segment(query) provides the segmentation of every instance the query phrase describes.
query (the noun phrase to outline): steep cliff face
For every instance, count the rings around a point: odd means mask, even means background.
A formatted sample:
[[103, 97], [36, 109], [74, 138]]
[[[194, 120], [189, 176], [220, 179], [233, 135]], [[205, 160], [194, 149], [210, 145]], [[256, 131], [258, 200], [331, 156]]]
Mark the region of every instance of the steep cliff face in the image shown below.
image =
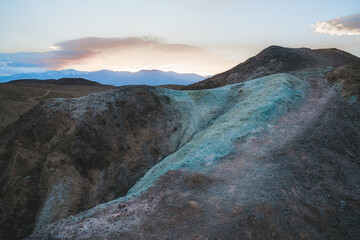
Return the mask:
[[183, 90], [206, 89], [214, 88], [218, 87], [241, 82], [277, 73], [285, 73], [297, 71], [297, 70], [321, 68], [329, 66], [335, 67], [344, 65], [360, 63], [360, 59], [346, 52], [336, 49], [321, 49], [313, 50], [306, 48], [286, 48], [278, 46], [270, 46], [262, 51], [257, 55], [227, 71], [216, 75], [212, 77], [199, 82], [184, 87]]

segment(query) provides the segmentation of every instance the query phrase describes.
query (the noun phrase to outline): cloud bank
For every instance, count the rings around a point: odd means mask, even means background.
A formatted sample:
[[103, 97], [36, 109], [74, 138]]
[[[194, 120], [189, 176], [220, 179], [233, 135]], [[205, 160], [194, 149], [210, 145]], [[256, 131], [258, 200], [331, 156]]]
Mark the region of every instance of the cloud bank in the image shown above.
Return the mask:
[[334, 19], [326, 21], [318, 22], [315, 24], [311, 24], [314, 28], [314, 32], [317, 33], [324, 34], [341, 36], [344, 35], [348, 35], [353, 36], [360, 35], [360, 14], [355, 14], [357, 15], [353, 15], [344, 17], [338, 17]]
[[223, 55], [216, 54], [205, 49], [199, 47], [183, 44], [174, 44], [166, 43], [163, 39], [155, 37], [138, 37], [116, 38], [101, 38], [90, 37], [66, 41], [57, 43], [49, 47], [52, 51], [44, 52], [18, 53], [5, 54], [0, 52], [0, 62], [5, 63], [9, 67], [18, 67], [39, 68], [54, 69], [58, 70], [62, 69], [73, 68], [78, 70], [91, 71], [106, 69], [122, 71], [137, 71], [143, 69], [157, 69], [167, 71], [174, 71], [182, 73], [187, 72], [191, 72], [205, 75], [218, 73], [231, 67], [235, 64], [233, 60], [229, 60]]

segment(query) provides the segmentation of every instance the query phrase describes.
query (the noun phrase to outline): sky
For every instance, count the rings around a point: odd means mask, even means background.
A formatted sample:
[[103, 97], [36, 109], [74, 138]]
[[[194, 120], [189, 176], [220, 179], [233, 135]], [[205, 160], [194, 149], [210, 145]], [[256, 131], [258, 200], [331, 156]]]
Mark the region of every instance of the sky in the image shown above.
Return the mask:
[[93, 71], [104, 69], [135, 72], [144, 69], [155, 69], [185, 73], [195, 73], [205, 76], [225, 71], [253, 56], [270, 45], [278, 45], [286, 47], [339, 48], [360, 57], [360, 0], [296, 0], [146, 0], [32, 0], [0, 0], [0, 75], [29, 72], [40, 72], [51, 70], [71, 69]]

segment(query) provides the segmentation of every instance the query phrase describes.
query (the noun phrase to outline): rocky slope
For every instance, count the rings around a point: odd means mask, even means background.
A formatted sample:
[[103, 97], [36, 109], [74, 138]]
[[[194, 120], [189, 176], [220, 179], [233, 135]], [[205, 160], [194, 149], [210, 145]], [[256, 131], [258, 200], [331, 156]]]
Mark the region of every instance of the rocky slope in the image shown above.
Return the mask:
[[[360, 143], [360, 105], [350, 98], [344, 98], [340, 92], [328, 85], [321, 72], [301, 72], [296, 76], [283, 74], [275, 75], [217, 89], [197, 92], [211, 106], [223, 98], [221, 91], [231, 92], [232, 104], [226, 103], [224, 113], [209, 124], [207, 128], [199, 132], [187, 143], [153, 167], [130, 190], [127, 195], [74, 216], [57, 221], [38, 230], [27, 239], [291, 239], [357, 239], [360, 235], [359, 227], [360, 221], [360, 176], [360, 151], [358, 147]], [[205, 98], [208, 93], [219, 94], [220, 98]]]
[[336, 49], [322, 49], [312, 50], [308, 48], [286, 48], [278, 46], [270, 46], [262, 51], [257, 55], [227, 71], [216, 75], [212, 77], [190, 85], [183, 88], [184, 90], [205, 89], [213, 88], [241, 82], [272, 74], [292, 72], [305, 69], [313, 69], [330, 66], [333, 67], [341, 66], [351, 64], [360, 64], [360, 59], [346, 52]]
[[208, 98], [216, 97], [211, 94], [171, 92], [163, 88], [127, 86], [106, 92], [93, 94], [75, 99], [53, 99], [35, 107], [21, 117], [19, 121], [7, 127], [2, 133], [0, 148], [2, 213], [1, 226], [3, 236], [20, 238], [29, 234], [34, 225], [38, 228], [56, 219], [80, 212], [96, 205], [124, 195], [148, 169], [191, 139], [194, 134], [202, 129], [224, 111], [223, 105], [229, 101], [228, 91], [221, 91], [222, 96], [217, 96], [224, 104], [218, 106], [200, 101], [203, 94]]
[[8, 125], [18, 119], [22, 115], [40, 102], [50, 98], [60, 97], [65, 98], [70, 98], [83, 96], [95, 92], [108, 90], [114, 88], [113, 86], [103, 85], [84, 79], [71, 79], [50, 80], [37, 80], [33, 79], [29, 80], [17, 80], [4, 84], [0, 84], [0, 132]]
[[[305, 62], [295, 71], [271, 75], [213, 89], [190, 91], [181, 91], [143, 86], [127, 86], [75, 99], [51, 99], [38, 105], [4, 130], [0, 139], [1, 213], [0, 238], [21, 239], [32, 233], [27, 239], [298, 239], [356, 239], [360, 237], [360, 187], [360, 107], [353, 92], [346, 90], [348, 86], [358, 86], [356, 67], [344, 64], [356, 62], [356, 57], [333, 50], [326, 50], [321, 61], [309, 67]], [[301, 58], [292, 57], [293, 50], [289, 50], [288, 58], [301, 63]], [[347, 68], [352, 69], [353, 76], [347, 75]], [[281, 54], [285, 56], [287, 50], [281, 47]], [[339, 62], [336, 68], [327, 64]], [[265, 73], [273, 73], [271, 65]], [[266, 57], [273, 59], [276, 52]]]

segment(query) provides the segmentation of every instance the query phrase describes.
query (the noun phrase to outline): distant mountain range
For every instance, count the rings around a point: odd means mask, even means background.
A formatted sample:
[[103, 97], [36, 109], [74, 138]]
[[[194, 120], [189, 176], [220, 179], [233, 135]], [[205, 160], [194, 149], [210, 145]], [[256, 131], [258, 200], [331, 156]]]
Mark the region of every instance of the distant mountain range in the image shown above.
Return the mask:
[[16, 74], [9, 76], [0, 76], [0, 83], [14, 80], [25, 79], [38, 79], [42, 80], [49, 79], [72, 78], [83, 78], [100, 83], [106, 85], [122, 86], [125, 85], [141, 85], [143, 84], [152, 86], [161, 85], [173, 84], [182, 85], [188, 85], [202, 80], [206, 78], [196, 74], [181, 74], [173, 72], [165, 72], [158, 70], [142, 70], [138, 72], [132, 73], [133, 72], [103, 70], [91, 72], [89, 71], [79, 71], [72, 69], [66, 69], [68, 70], [53, 71], [49, 71], [42, 73], [26, 73]]

